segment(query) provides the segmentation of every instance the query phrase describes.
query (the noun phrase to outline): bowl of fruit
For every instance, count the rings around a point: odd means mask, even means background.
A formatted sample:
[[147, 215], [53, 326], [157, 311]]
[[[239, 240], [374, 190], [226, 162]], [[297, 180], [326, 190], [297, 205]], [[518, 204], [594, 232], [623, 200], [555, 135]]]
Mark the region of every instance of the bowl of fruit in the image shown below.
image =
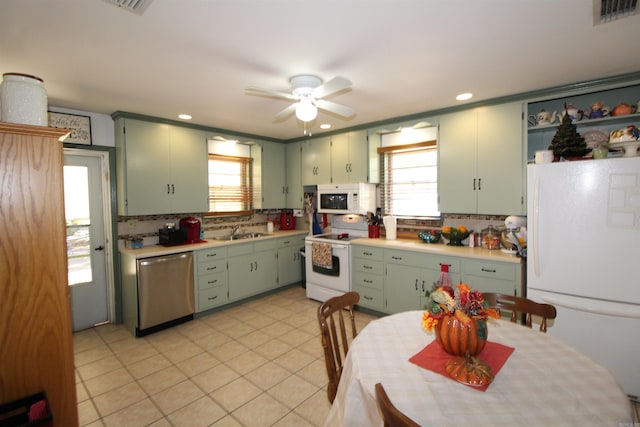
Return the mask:
[[442, 227], [442, 234], [448, 241], [447, 245], [456, 246], [464, 246], [461, 242], [468, 237], [472, 231], [463, 226], [453, 227], [447, 226]]
[[418, 232], [418, 235], [421, 240], [426, 243], [436, 243], [440, 241], [441, 239], [441, 232], [437, 230], [424, 230], [426, 231], [422, 231]]

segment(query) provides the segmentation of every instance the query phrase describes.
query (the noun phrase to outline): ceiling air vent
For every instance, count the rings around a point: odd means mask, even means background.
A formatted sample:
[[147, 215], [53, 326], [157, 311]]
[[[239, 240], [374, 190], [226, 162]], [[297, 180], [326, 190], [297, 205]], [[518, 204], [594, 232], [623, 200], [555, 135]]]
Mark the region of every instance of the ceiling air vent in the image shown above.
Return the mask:
[[153, 0], [103, 0], [122, 9], [127, 10], [138, 15], [142, 15], [146, 9]]
[[608, 22], [627, 17], [636, 14], [637, 10], [637, 0], [593, 0], [594, 18], [594, 24], [599, 24]]

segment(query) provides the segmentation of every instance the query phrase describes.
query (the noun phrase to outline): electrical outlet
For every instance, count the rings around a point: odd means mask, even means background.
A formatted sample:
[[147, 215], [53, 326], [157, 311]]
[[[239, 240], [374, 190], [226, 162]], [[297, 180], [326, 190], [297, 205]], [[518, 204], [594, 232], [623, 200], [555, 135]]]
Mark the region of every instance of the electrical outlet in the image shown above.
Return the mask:
[[136, 219], [130, 219], [128, 222], [129, 227], [130, 229], [134, 229], [136, 228], [138, 224], [138, 220]]
[[293, 212], [293, 216], [296, 217], [302, 217], [303, 215], [302, 210], [300, 209], [294, 209]]

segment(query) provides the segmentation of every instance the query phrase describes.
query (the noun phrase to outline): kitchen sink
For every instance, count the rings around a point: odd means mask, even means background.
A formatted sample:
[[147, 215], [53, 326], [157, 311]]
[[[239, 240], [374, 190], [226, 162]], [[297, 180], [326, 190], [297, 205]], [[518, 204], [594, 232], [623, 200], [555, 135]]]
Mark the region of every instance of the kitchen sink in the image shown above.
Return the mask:
[[261, 237], [265, 234], [261, 233], [249, 232], [251, 233], [234, 234], [232, 235], [222, 236], [215, 238], [216, 240], [229, 241], [238, 240], [253, 239]]

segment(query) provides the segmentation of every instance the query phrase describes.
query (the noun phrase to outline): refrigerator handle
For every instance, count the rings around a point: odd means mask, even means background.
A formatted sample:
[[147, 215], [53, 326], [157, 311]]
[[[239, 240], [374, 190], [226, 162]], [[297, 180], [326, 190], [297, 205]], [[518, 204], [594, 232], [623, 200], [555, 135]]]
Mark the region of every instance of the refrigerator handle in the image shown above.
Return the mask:
[[547, 297], [540, 297], [540, 299], [546, 303], [551, 304], [555, 306], [562, 307], [574, 310], [586, 312], [594, 314], [604, 315], [618, 317], [622, 317], [636, 319], [640, 319], [640, 313], [621, 310], [599, 309], [587, 306], [575, 304], [568, 303], [561, 300]]
[[539, 251], [538, 253], [539, 233], [538, 229], [539, 227], [539, 177], [540, 176], [536, 175], [534, 180], [533, 195], [532, 200], [533, 204], [532, 211], [533, 216], [532, 221], [530, 228], [532, 235], [533, 250], [532, 251], [533, 265], [534, 273], [536, 277], [540, 277], [539, 266]]

